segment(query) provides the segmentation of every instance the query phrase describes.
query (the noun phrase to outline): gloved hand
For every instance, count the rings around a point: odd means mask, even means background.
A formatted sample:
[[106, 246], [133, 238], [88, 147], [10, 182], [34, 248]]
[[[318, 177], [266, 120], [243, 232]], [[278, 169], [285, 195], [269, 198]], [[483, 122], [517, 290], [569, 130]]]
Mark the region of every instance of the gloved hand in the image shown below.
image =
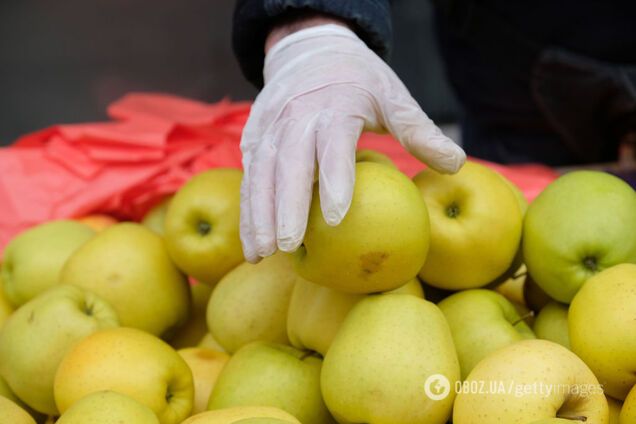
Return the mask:
[[255, 101], [241, 139], [244, 174], [241, 191], [241, 237], [245, 258], [252, 263], [272, 254], [278, 249], [289, 252], [297, 249], [303, 240], [308, 218], [316, 161], [319, 169], [319, 190], [322, 213], [327, 224], [335, 226], [343, 219], [350, 205], [354, 186], [356, 144], [363, 129], [375, 131], [389, 130], [409, 152], [436, 170], [445, 173], [456, 173], [466, 160], [463, 150], [443, 134], [422, 110], [393, 71], [350, 30], [342, 26], [330, 24], [304, 29], [287, 36], [273, 46], [265, 57], [264, 74], [265, 85]]

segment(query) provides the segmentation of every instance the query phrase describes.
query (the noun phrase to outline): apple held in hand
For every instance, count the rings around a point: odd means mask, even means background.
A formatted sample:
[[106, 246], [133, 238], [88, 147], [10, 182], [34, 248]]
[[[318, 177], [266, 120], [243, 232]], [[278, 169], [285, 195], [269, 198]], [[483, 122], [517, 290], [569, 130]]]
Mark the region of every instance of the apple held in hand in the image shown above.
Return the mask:
[[569, 349], [571, 348], [569, 339], [568, 320], [568, 306], [554, 301], [552, 301], [542, 308], [535, 321], [533, 327], [535, 334], [538, 338], [552, 341], [561, 345]]
[[55, 377], [54, 388], [55, 400], [60, 412], [64, 414], [75, 402], [92, 393], [107, 390], [115, 391], [129, 396], [151, 409], [157, 416], [161, 424], [179, 424], [189, 415], [193, 405], [194, 390], [192, 374], [188, 366], [181, 356], [166, 343], [154, 336], [136, 329], [122, 327], [98, 332], [85, 338], [66, 354], [59, 366]]
[[445, 289], [455, 290], [481, 287], [491, 282], [510, 269], [519, 249], [522, 229], [522, 211], [520, 202], [512, 189], [502, 176], [482, 165], [468, 161], [457, 174], [451, 175], [440, 174], [431, 169], [426, 169], [414, 177], [414, 182], [419, 188], [428, 208], [431, 222], [431, 242], [429, 256], [419, 275], [422, 280], [433, 286]]
[[111, 391], [102, 391], [89, 394], [73, 404], [56, 422], [56, 424], [114, 424], [118, 423], [127, 424], [159, 424], [159, 420], [152, 410], [146, 406], [123, 394]]
[[320, 389], [321, 359], [307, 352], [276, 343], [254, 342], [243, 347], [233, 355], [219, 375], [209, 400], [208, 409], [212, 410], [240, 406], [269, 406], [279, 408], [298, 418], [304, 424], [325, 424], [333, 421], [323, 401]]
[[547, 294], [559, 302], [569, 303], [587, 279], [606, 268], [622, 263], [636, 263], [636, 194], [630, 186], [618, 178], [606, 173], [594, 171], [577, 171], [565, 175], [550, 184], [531, 204], [526, 215], [523, 239], [523, 253], [530, 275]]
[[256, 424], [300, 424], [300, 421], [288, 413], [278, 408], [258, 406], [241, 406], [204, 412], [193, 416], [186, 420], [182, 424]]
[[61, 283], [74, 285], [88, 289], [108, 301], [116, 310], [122, 326], [135, 327], [156, 335], [167, 336], [187, 320], [190, 306], [190, 297], [189, 288], [186, 278], [175, 266], [170, 259], [164, 245], [162, 238], [141, 225], [132, 223], [120, 223], [105, 229], [75, 252], [66, 263], [60, 277]]
[[206, 410], [209, 398], [218, 376], [230, 357], [228, 354], [201, 347], [194, 347], [179, 350], [178, 352], [191, 369], [193, 377], [195, 394], [194, 399], [194, 405], [191, 414], [197, 414]]
[[50, 289], [21, 306], [6, 322], [0, 333], [0, 372], [16, 395], [34, 410], [54, 416], [58, 411], [54, 401], [53, 386], [56, 370], [63, 357], [74, 345], [85, 337], [99, 330], [118, 326], [118, 318], [113, 308], [107, 302], [96, 295], [82, 288], [62, 285]]
[[404, 174], [388, 166], [370, 162], [356, 163], [356, 178], [351, 206], [347, 214], [339, 225], [331, 226], [326, 223], [321, 212], [318, 186], [315, 187], [303, 245], [297, 253], [297, 270], [300, 276], [309, 281], [341, 291], [353, 293], [371, 293], [391, 290], [404, 284], [415, 276], [426, 260], [429, 241], [429, 222], [426, 207], [416, 187]]
[[[362, 300], [350, 311], [332, 343], [325, 357], [321, 377], [322, 392], [327, 406], [337, 420], [342, 423], [409, 424], [444, 424], [450, 416], [455, 392], [451, 390], [442, 398], [432, 398], [427, 393], [428, 382], [438, 382], [445, 378], [450, 390], [460, 378], [460, 370], [450, 330], [442, 312], [434, 304], [414, 296], [389, 294], [368, 297]], [[440, 395], [435, 390], [433, 396]]]
[[574, 298], [570, 306], [568, 319], [571, 349], [590, 367], [604, 387], [607, 394], [622, 401], [636, 382], [636, 264], [621, 264], [603, 271], [588, 280]]
[[85, 225], [74, 221], [52, 221], [29, 229], [21, 233], [9, 242], [4, 252], [4, 258], [1, 270], [3, 287], [5, 294], [11, 303], [15, 306], [21, 305], [59, 282], [61, 270], [69, 257], [81, 246], [95, 235], [94, 231]]
[[214, 289], [207, 306], [207, 321], [209, 330], [226, 351], [234, 352], [244, 345], [254, 341], [270, 341], [285, 344], [289, 343], [286, 330], [287, 314], [290, 300], [295, 283], [298, 278], [293, 269], [292, 257], [284, 252], [280, 252], [272, 256], [265, 258], [257, 264], [243, 263], [223, 277]]
[[450, 327], [460, 364], [462, 379], [464, 379], [479, 362], [491, 352], [525, 339], [534, 339], [535, 337], [532, 331], [519, 315], [513, 305], [502, 295], [493, 291], [482, 289], [474, 289], [456, 293], [440, 302], [438, 306], [444, 314]]
[[478, 363], [469, 375], [456, 398], [453, 411], [453, 424], [489, 424], [493, 423], [526, 424], [547, 419], [562, 418], [577, 424], [578, 421], [599, 424], [607, 424], [609, 415], [607, 402], [601, 386], [591, 370], [573, 353], [558, 344], [543, 340], [524, 340], [495, 351]]
[[241, 170], [216, 168], [199, 174], [190, 179], [176, 194], [172, 199], [165, 218], [165, 239], [170, 255], [180, 269], [197, 280], [211, 285], [216, 284], [221, 277], [244, 260], [239, 235], [239, 219]]

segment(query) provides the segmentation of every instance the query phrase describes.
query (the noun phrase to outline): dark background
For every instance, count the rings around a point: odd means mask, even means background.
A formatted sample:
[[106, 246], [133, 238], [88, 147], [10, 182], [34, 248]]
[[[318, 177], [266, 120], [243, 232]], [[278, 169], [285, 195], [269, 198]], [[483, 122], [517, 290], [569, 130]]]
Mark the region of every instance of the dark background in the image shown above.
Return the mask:
[[[106, 105], [130, 91], [161, 91], [208, 101], [216, 101], [227, 95], [234, 100], [252, 99], [258, 91], [243, 79], [231, 50], [230, 37], [234, 2], [230, 0], [72, 0], [56, 1], [34, 0], [0, 0], [0, 145], [9, 144], [20, 135], [57, 123], [85, 122], [105, 119]], [[454, 121], [456, 106], [444, 77], [433, 34], [431, 4], [422, 0], [395, 0], [393, 8], [394, 32], [394, 51], [390, 62], [427, 113], [438, 122]]]

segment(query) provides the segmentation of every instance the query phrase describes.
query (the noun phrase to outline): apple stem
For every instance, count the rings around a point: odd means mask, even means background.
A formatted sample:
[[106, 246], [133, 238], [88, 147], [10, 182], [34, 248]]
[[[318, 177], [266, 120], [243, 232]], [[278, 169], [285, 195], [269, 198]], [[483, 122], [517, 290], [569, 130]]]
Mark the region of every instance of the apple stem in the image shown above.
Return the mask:
[[570, 420], [585, 422], [587, 421], [587, 417], [585, 416], [573, 416], [557, 415], [556, 418], [558, 418]]
[[534, 316], [534, 311], [529, 311], [529, 312], [525, 314], [515, 321], [512, 325], [514, 326], [525, 320]]

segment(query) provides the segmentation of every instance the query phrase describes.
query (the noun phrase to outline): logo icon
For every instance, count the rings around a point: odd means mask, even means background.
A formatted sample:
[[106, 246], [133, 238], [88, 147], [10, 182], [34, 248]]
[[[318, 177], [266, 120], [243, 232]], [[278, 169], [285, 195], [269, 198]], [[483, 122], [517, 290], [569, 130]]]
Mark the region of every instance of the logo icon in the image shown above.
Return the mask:
[[426, 396], [432, 400], [437, 401], [447, 398], [450, 393], [451, 385], [448, 379], [444, 375], [440, 374], [433, 374], [427, 378], [424, 385], [424, 389]]

